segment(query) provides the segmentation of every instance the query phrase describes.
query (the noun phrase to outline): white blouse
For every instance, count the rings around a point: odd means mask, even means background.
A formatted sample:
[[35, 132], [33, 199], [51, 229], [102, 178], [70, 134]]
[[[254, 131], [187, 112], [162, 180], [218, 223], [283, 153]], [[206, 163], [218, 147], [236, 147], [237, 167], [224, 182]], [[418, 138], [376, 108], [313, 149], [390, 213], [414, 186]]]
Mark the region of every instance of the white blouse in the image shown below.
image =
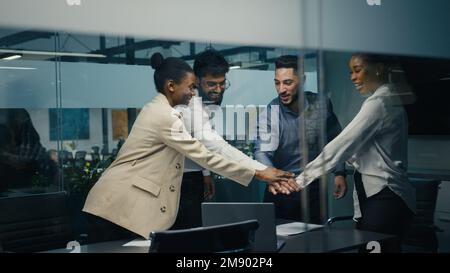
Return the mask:
[[[369, 97], [365, 100], [359, 112], [337, 137], [326, 145], [319, 156], [307, 165], [304, 172], [295, 179], [301, 187], [305, 187], [323, 174], [333, 170], [338, 163], [345, 160], [361, 173], [364, 187], [367, 197], [372, 196], [381, 191], [386, 186], [403, 199], [407, 206], [415, 213], [416, 205], [415, 190], [409, 182], [407, 175], [407, 155], [408, 121], [399, 96], [392, 92], [392, 85], [382, 85]], [[355, 189], [353, 193], [355, 218], [362, 217]]]

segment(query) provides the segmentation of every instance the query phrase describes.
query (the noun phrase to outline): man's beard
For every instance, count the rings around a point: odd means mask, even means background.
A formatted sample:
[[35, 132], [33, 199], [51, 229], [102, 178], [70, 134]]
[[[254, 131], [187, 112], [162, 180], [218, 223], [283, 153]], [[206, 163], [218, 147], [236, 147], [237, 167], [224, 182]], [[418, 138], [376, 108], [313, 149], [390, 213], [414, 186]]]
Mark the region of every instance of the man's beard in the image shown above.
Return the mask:
[[[288, 104], [283, 104], [286, 106], [290, 106], [296, 103], [297, 101], [298, 103], [299, 96], [299, 92], [300, 92], [299, 90], [296, 94], [292, 95], [292, 99], [290, 103]], [[281, 97], [280, 100], [281, 102]]]
[[190, 102], [194, 96], [193, 95], [191, 92], [187, 92], [185, 93], [181, 96], [179, 104], [185, 105], [189, 105]]
[[188, 95], [184, 95], [182, 98], [182, 104], [187, 105], [188, 105], [190, 101], [192, 98], [192, 96]]
[[208, 105], [209, 104], [221, 105], [221, 103], [223, 99], [223, 92], [222, 94], [214, 92], [209, 92], [210, 94], [212, 93], [217, 94], [217, 99], [215, 98], [213, 99], [208, 96], [207, 93], [202, 90], [199, 89], [198, 92], [203, 101], [203, 103]]

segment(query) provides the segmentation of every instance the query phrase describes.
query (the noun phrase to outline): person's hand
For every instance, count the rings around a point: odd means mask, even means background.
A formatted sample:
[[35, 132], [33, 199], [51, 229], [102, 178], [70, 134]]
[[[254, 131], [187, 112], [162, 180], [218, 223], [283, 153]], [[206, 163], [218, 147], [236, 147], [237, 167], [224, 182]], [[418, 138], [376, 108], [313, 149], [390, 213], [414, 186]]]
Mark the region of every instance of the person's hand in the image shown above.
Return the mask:
[[267, 188], [267, 190], [273, 194], [274, 195], [276, 195], [278, 193], [274, 185], [270, 184], [269, 184]]
[[293, 173], [287, 172], [270, 167], [260, 171], [258, 169], [254, 175], [259, 179], [268, 182], [269, 186], [269, 190], [273, 193], [281, 192], [282, 193], [288, 194], [291, 192], [299, 190], [299, 187], [293, 178], [296, 176]]
[[339, 199], [345, 196], [347, 191], [347, 185], [346, 180], [344, 176], [339, 175], [335, 177], [334, 184], [335, 185], [334, 190], [334, 195], [335, 199]]
[[204, 199], [207, 201], [211, 200], [215, 194], [215, 186], [214, 181], [213, 181], [211, 176], [203, 176], [204, 188]]
[[266, 169], [262, 170], [256, 170], [255, 174], [256, 178], [270, 183], [275, 182], [279, 183], [282, 182], [288, 182], [288, 180], [294, 178], [295, 176], [293, 173], [287, 172], [271, 167], [267, 167]]
[[305, 188], [308, 184], [307, 183], [308, 179], [305, 174], [305, 172], [303, 172], [295, 178], [295, 181], [296, 183], [300, 188], [301, 189]]
[[299, 188], [295, 188], [297, 187], [292, 183], [296, 184], [295, 181], [296, 180], [291, 179], [287, 182], [274, 182], [268, 183], [268, 191], [275, 195], [279, 193], [288, 194], [295, 191], [299, 191]]

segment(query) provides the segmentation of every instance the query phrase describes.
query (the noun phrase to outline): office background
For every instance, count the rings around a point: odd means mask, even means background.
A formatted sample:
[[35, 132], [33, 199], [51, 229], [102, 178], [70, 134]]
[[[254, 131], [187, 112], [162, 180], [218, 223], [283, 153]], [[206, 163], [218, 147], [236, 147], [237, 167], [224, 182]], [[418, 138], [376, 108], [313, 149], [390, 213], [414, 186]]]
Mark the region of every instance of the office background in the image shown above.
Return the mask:
[[[194, 55], [210, 46], [222, 52], [235, 68], [228, 75], [232, 87], [225, 94], [224, 105], [266, 105], [276, 94], [273, 83], [274, 59], [280, 55], [293, 54], [303, 56], [307, 75], [306, 89], [322, 93], [331, 98], [338, 119], [344, 127], [356, 114], [362, 101], [349, 79], [347, 64], [352, 51], [364, 51], [393, 54], [409, 59], [422, 69], [420, 75], [429, 86], [449, 91], [450, 57], [449, 2], [444, 0], [424, 1], [381, 1], [381, 6], [369, 6], [365, 0], [281, 1], [264, 0], [244, 1], [133, 1], [133, 4], [115, 0], [83, 1], [1, 1], [0, 35], [0, 109], [26, 109], [48, 157], [55, 163], [58, 172], [35, 172], [28, 177], [29, 183], [8, 186], [1, 194], [2, 198], [67, 190], [72, 201], [72, 213], [76, 232], [85, 233], [84, 220], [77, 212], [85, 194], [96, 178], [95, 174], [116, 151], [121, 138], [125, 138], [140, 108], [156, 94], [148, 58], [155, 52], [162, 52], [164, 56], [182, 57], [192, 64]], [[450, 251], [450, 131], [437, 134], [429, 130], [421, 134], [411, 134], [408, 142], [411, 179], [441, 180], [434, 223], [445, 232], [438, 233], [441, 251]], [[256, 181], [248, 189], [218, 177], [216, 201], [261, 201], [264, 186]], [[325, 203], [326, 217], [352, 214], [351, 181], [349, 177], [350, 190], [344, 200], [335, 201], [330, 193]], [[237, 147], [250, 154], [251, 141], [231, 141]], [[450, 113], [431, 105], [428, 110], [442, 116]], [[436, 103], [450, 97], [437, 92]], [[328, 176], [328, 193], [332, 191], [331, 180]], [[435, 127], [445, 127], [447, 124], [436, 123]], [[433, 66], [431, 76], [425, 72]], [[21, 58], [9, 60], [14, 54]]]

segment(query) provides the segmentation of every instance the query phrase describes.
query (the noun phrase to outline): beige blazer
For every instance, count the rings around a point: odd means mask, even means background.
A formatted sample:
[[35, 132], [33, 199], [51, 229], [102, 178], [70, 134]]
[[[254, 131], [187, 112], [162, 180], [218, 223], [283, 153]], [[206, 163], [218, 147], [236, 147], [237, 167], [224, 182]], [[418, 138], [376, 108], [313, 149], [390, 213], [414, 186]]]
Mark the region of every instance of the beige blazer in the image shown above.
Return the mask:
[[181, 184], [184, 166], [184, 160], [186, 156], [203, 167], [247, 186], [251, 181], [256, 171], [240, 165], [208, 150], [197, 140], [191, 137], [182, 122], [180, 113], [171, 107], [166, 97], [159, 93], [155, 98], [142, 109], [135, 122], [129, 136], [118, 153], [117, 158], [104, 173], [88, 194], [83, 211], [99, 216], [142, 236], [148, 238], [151, 231], [165, 230], [171, 227], [175, 221], [178, 210]]

